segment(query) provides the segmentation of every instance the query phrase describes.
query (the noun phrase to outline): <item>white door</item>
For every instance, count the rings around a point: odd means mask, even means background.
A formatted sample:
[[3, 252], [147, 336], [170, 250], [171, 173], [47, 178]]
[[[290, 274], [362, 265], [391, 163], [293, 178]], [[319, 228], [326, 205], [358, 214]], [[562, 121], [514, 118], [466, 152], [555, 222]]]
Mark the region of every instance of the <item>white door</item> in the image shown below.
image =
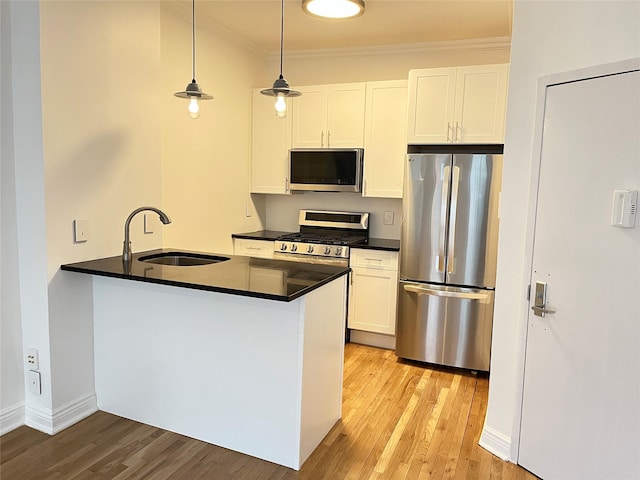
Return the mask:
[[546, 282], [548, 286], [547, 309], [556, 311], [541, 317], [529, 312], [521, 425], [518, 463], [545, 479], [639, 479], [640, 472], [640, 218], [634, 228], [617, 228], [610, 225], [614, 189], [640, 190], [640, 71], [547, 86], [531, 279], [533, 293], [536, 282]]

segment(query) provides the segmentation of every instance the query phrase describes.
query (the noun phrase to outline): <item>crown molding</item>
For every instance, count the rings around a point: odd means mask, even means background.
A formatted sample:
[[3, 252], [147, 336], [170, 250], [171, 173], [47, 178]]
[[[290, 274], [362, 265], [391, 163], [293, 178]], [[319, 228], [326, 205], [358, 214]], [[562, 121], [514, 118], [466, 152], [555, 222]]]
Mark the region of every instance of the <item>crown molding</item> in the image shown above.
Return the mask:
[[[305, 50], [295, 50], [285, 51], [285, 57], [290, 58], [322, 58], [376, 56], [387, 55], [414, 54], [462, 51], [479, 51], [510, 50], [511, 41], [509, 37], [448, 41], [430, 42], [369, 47], [340, 48]], [[269, 60], [277, 59], [280, 52], [269, 52]]]
[[[510, 49], [511, 37], [494, 37], [490, 38], [430, 42], [362, 47], [292, 50], [285, 50], [285, 57], [290, 58], [327, 58], [372, 56], [428, 53], [462, 51], [485, 51]], [[229, 40], [270, 61], [274, 60], [279, 58], [280, 51], [269, 51], [209, 17], [200, 13], [196, 10], [196, 28], [206, 31], [213, 32]], [[163, 12], [173, 16], [191, 25], [191, 3], [184, 0], [170, 2], [161, 2]]]
[[[265, 58], [269, 58], [270, 53], [265, 49], [255, 43], [248, 40], [246, 38], [214, 20], [207, 15], [199, 13], [196, 7], [196, 29], [215, 34], [232, 41], [232, 42], [245, 48], [253, 53]], [[168, 2], [165, 1], [161, 2], [161, 11], [189, 24], [191, 26], [192, 19], [191, 2], [186, 2], [182, 1]]]

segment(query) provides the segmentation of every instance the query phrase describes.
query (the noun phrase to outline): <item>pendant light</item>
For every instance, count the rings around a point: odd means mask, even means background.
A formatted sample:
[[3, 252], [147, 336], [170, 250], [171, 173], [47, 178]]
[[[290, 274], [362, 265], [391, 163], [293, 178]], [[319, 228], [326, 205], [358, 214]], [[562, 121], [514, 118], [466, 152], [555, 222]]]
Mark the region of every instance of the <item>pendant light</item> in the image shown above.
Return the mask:
[[302, 0], [302, 9], [308, 14], [319, 17], [336, 19], [351, 18], [357, 17], [364, 14], [365, 5], [363, 0]]
[[208, 100], [213, 99], [213, 96], [204, 93], [196, 81], [195, 76], [195, 58], [196, 54], [195, 35], [195, 0], [192, 0], [192, 81], [186, 86], [185, 90], [174, 94], [177, 97], [187, 99], [189, 100], [188, 111], [191, 118], [195, 119], [199, 118], [200, 100]]
[[275, 103], [275, 111], [278, 118], [286, 118], [287, 108], [286, 97], [293, 97], [302, 96], [301, 92], [291, 89], [287, 81], [283, 76], [283, 47], [284, 25], [284, 0], [281, 0], [281, 20], [280, 43], [280, 74], [273, 84], [272, 88], [261, 90], [261, 94], [274, 97], [276, 98]]

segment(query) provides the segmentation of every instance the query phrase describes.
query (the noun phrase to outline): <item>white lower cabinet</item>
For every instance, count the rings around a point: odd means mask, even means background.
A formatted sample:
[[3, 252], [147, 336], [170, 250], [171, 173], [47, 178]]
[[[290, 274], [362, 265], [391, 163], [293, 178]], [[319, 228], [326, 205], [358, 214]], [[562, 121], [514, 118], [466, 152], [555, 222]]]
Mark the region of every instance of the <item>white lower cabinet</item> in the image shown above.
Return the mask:
[[348, 328], [368, 332], [390, 335], [395, 335], [398, 279], [398, 252], [385, 251], [366, 249], [351, 249], [350, 265], [352, 269], [348, 313]]
[[274, 242], [271, 240], [260, 240], [240, 238], [234, 238], [233, 241], [234, 251], [234, 255], [257, 257], [264, 258], [273, 258]]

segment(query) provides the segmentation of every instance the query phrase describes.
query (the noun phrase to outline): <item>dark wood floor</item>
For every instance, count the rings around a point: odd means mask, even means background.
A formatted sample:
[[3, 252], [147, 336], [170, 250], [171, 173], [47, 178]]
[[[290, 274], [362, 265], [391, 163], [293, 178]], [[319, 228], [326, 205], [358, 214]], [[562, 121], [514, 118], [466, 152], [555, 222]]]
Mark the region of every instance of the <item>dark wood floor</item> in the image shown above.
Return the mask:
[[0, 480], [162, 479], [183, 480], [207, 479], [242, 480], [382, 479], [397, 480], [442, 479], [536, 479], [533, 475], [517, 466], [500, 460], [477, 445], [486, 411], [488, 380], [486, 375], [475, 375], [452, 369], [430, 369], [410, 362], [398, 361], [393, 352], [348, 343], [345, 355], [343, 417], [305, 463], [299, 472], [248, 456], [146, 425], [99, 412], [52, 437], [27, 427], [21, 427], [0, 437]]

